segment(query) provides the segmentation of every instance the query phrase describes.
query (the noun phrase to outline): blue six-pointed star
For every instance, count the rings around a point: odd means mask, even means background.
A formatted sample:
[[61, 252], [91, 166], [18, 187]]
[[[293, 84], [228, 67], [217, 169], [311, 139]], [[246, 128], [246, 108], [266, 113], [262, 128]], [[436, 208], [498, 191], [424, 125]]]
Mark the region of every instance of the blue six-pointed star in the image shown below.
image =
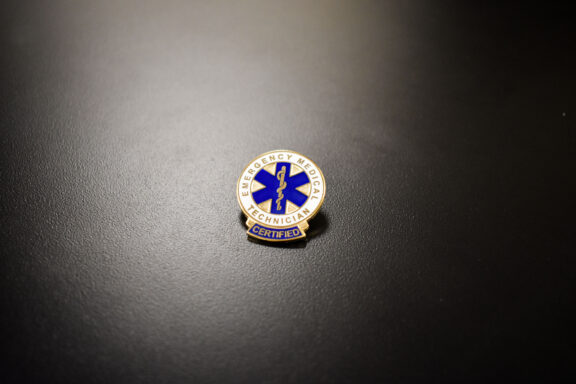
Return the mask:
[[[290, 177], [291, 163], [277, 162], [276, 167], [275, 176], [262, 168], [255, 177], [254, 179], [266, 187], [252, 193], [252, 196], [256, 204], [260, 204], [272, 198], [271, 210], [270, 213], [275, 214], [286, 214], [286, 201], [289, 201], [298, 207], [302, 206], [308, 198], [306, 195], [295, 189], [310, 182], [309, 178], [305, 172], [301, 172]], [[285, 183], [284, 188], [279, 191], [277, 190], [284, 184], [281, 184], [282, 179]], [[284, 167], [284, 175], [281, 174]]]

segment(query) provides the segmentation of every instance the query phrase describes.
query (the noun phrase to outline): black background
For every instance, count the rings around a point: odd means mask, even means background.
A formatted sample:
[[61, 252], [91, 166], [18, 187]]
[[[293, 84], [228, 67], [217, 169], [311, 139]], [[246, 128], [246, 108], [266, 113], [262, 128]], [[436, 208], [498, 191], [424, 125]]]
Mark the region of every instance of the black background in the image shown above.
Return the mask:
[[[574, 379], [576, 361], [573, 308], [575, 281], [573, 208], [575, 65], [571, 13], [564, 7], [441, 2], [109, 1], [2, 2], [0, 30], [1, 195], [0, 382], [204, 383], [369, 382], [534, 380], [544, 382]], [[292, 149], [313, 159], [325, 173], [328, 193], [320, 215], [311, 224], [309, 241], [283, 247], [248, 242], [234, 187], [243, 168], [258, 154], [280, 148]]]

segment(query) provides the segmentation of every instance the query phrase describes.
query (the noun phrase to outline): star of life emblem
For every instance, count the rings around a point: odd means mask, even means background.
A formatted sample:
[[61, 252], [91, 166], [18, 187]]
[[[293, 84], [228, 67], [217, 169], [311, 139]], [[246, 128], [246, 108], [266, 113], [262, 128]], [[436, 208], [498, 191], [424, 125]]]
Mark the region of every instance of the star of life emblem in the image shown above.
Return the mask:
[[322, 172], [315, 163], [308, 158], [298, 153], [288, 150], [276, 150], [263, 154], [252, 160], [242, 173], [237, 184], [237, 196], [241, 209], [247, 218], [248, 236], [266, 241], [289, 241], [306, 238], [305, 232], [309, 226], [308, 221], [316, 215], [324, 201], [326, 185]]

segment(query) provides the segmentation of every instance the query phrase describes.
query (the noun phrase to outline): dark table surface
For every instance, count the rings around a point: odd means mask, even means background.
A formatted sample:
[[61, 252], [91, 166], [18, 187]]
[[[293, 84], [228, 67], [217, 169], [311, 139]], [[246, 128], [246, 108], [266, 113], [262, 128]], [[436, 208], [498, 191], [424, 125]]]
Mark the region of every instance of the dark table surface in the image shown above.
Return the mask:
[[[576, 285], [573, 208], [575, 84], [574, 37], [569, 10], [559, 6], [481, 5], [470, 2], [349, 2], [22, 1], [2, 2], [0, 14], [0, 112], [1, 136], [0, 382], [77, 383], [247, 383], [372, 382], [533, 380], [545, 382], [575, 379], [576, 348], [572, 310]], [[327, 182], [327, 196], [320, 215], [311, 223], [310, 240], [285, 247], [248, 242], [235, 193], [236, 179], [251, 159], [261, 153], [282, 147], [306, 154], [322, 168]]]

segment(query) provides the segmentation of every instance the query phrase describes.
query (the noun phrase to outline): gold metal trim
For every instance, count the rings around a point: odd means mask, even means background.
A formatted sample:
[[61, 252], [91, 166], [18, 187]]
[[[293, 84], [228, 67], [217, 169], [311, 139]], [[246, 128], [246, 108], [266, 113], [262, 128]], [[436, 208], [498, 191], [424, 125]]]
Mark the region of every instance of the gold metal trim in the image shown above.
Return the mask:
[[276, 164], [278, 163], [274, 163], [264, 166], [263, 169], [265, 170], [273, 176], [275, 176], [276, 172]]
[[310, 196], [311, 190], [311, 183], [308, 183], [306, 184], [296, 188], [295, 189], [300, 192], [306, 195], [306, 196]]
[[258, 207], [264, 211], [270, 214], [271, 210], [272, 199], [269, 199], [259, 204]]
[[290, 174], [289, 176], [291, 177], [298, 174], [305, 171], [304, 170], [304, 169], [299, 166], [295, 164], [291, 163], [291, 167]]
[[251, 193], [252, 193], [262, 189], [265, 188], [265, 185], [262, 184], [255, 180], [253, 180], [251, 186], [250, 194]]
[[297, 211], [299, 208], [299, 207], [289, 201], [286, 201], [286, 214], [290, 214]]

